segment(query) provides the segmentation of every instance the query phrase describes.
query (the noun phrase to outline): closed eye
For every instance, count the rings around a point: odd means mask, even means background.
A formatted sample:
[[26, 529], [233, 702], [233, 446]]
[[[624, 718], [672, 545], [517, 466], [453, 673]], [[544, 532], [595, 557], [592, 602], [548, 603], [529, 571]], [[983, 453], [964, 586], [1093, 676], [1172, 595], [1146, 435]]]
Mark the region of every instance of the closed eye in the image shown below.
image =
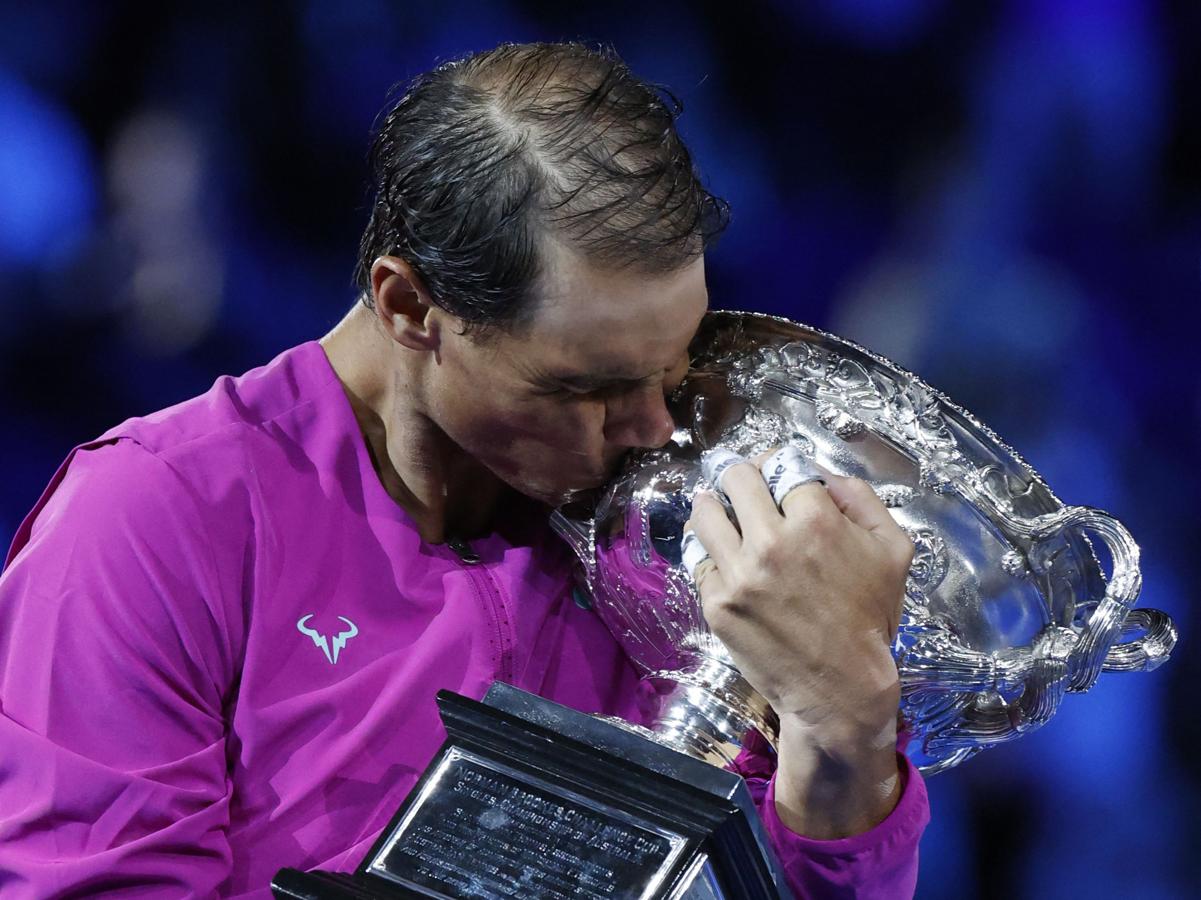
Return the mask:
[[585, 377], [564, 377], [556, 379], [557, 384], [570, 391], [584, 393], [590, 393], [606, 391], [635, 389], [656, 378], [659, 373], [653, 373], [647, 376], [637, 377], [605, 378], [601, 379]]
[[577, 387], [562, 385], [548, 385], [536, 389], [535, 393], [539, 396], [564, 397], [583, 397], [596, 393], [601, 389], [584, 389]]

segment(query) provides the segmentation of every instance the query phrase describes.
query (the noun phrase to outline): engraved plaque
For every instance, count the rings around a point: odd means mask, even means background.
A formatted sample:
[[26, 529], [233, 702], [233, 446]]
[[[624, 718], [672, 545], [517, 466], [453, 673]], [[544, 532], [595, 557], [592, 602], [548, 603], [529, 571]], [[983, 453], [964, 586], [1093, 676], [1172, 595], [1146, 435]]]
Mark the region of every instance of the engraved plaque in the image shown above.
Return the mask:
[[445, 753], [401, 823], [367, 867], [368, 871], [409, 887], [426, 888], [435, 896], [541, 897], [550, 900], [652, 897], [685, 844], [684, 838], [665, 829], [653, 829], [553, 783], [456, 747]]
[[354, 873], [280, 869], [270, 885], [276, 897], [304, 900], [390, 898], [523, 898], [589, 900], [789, 900], [789, 893], [743, 778], [629, 730], [498, 682], [481, 702], [442, 690], [437, 697], [448, 738]]

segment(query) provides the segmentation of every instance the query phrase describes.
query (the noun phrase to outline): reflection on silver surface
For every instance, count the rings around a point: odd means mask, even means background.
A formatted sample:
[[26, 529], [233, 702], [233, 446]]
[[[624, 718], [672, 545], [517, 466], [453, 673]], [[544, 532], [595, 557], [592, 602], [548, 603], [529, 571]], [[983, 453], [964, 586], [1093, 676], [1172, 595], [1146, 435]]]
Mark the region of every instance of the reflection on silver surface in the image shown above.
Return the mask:
[[699, 853], [670, 896], [668, 900], [725, 900], [726, 896], [716, 876], [706, 853]]
[[[868, 481], [915, 544], [902, 622], [894, 650], [902, 682], [901, 722], [912, 738], [909, 753], [927, 775], [950, 768], [979, 751], [1035, 729], [1052, 717], [1065, 692], [1085, 692], [1104, 671], [1151, 671], [1166, 660], [1177, 638], [1173, 621], [1160, 610], [1133, 609], [1141, 584], [1137, 546], [1120, 522], [1098, 509], [1063, 506], [1033, 469], [986, 427], [909, 372], [845, 340], [786, 320], [751, 313], [709, 313], [692, 346], [693, 369], [670, 403], [677, 429], [667, 447], [634, 455], [585, 517], [558, 510], [553, 522], [582, 560], [596, 608], [618, 641], [663, 694], [659, 717], [651, 729], [660, 741], [723, 766], [737, 755], [750, 727], [775, 743], [775, 713], [739, 674], [726, 649], [707, 627], [680, 558], [680, 536], [701, 478], [700, 454], [718, 446], [748, 456], [790, 442], [823, 470]], [[1093, 552], [1088, 533], [1100, 539], [1111, 561], [1108, 578]]]

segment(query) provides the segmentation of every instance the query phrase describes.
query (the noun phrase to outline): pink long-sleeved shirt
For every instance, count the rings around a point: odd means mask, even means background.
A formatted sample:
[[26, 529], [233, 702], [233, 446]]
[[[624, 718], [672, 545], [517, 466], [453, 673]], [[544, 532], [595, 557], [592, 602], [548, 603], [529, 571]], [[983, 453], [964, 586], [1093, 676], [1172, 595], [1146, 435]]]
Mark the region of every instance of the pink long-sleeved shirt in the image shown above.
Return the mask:
[[[72, 452], [16, 534], [0, 582], [0, 894], [6, 898], [187, 896], [268, 897], [271, 877], [282, 866], [352, 871], [445, 738], [433, 696], [442, 687], [479, 699], [496, 678], [582, 710], [639, 719], [637, 673], [596, 616], [572, 601], [569, 554], [547, 528], [544, 509], [519, 500], [496, 532], [472, 544], [481, 562], [467, 566], [448, 546], [427, 544], [378, 480], [346, 396], [319, 343], [309, 341], [238, 378], [223, 377], [203, 396], [122, 425]], [[929, 816], [923, 782], [903, 756], [904, 792], [893, 814], [870, 832], [843, 840], [817, 841], [791, 833], [775, 816], [771, 759], [753, 751], [739, 760], [790, 883], [800, 897], [909, 897], [916, 882], [918, 840]]]

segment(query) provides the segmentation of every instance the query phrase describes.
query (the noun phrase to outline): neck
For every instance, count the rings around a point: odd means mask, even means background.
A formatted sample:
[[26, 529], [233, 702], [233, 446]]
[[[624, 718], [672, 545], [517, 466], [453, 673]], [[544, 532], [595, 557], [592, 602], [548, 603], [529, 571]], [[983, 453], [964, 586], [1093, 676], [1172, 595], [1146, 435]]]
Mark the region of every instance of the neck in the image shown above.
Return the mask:
[[371, 311], [359, 304], [320, 342], [347, 395], [378, 477], [386, 491], [413, 519], [422, 538], [431, 543], [476, 536], [489, 530], [498, 502], [510, 489], [452, 441], [426, 413], [422, 395], [421, 354], [397, 343], [389, 337]]

